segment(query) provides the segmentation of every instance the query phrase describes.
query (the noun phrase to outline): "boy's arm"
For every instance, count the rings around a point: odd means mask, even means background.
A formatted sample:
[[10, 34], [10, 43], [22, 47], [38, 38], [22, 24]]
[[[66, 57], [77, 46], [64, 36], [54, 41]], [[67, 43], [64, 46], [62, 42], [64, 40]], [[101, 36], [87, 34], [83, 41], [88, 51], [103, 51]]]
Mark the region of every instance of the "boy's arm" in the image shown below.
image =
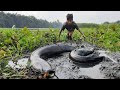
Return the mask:
[[81, 31], [79, 28], [78, 30], [83, 36], [85, 39], [85, 36]]
[[60, 40], [60, 36], [63, 30], [61, 29], [59, 33], [59, 38]]
[[85, 36], [79, 28], [77, 24], [75, 23], [76, 28], [83, 36], [85, 39]]
[[62, 30], [63, 32], [65, 28], [65, 24], [64, 24], [61, 29], [59, 33], [59, 38], [60, 40], [60, 36], [62, 32]]

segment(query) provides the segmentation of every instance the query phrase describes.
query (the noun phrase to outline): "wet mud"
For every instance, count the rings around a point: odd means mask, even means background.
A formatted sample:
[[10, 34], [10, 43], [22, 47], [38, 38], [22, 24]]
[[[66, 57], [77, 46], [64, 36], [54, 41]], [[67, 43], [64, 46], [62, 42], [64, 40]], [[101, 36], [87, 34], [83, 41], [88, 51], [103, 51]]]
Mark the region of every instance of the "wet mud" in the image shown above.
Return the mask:
[[68, 53], [62, 53], [53, 57], [47, 59], [47, 62], [51, 65], [53, 70], [55, 70], [55, 72], [58, 78], [61, 79], [103, 79], [104, 77], [100, 71], [99, 69], [101, 66], [100, 62], [87, 64], [80, 63], [74, 62], [69, 58], [69, 53], [71, 52], [66, 52]]
[[[120, 76], [120, 65], [118, 64], [119, 62], [118, 63], [114, 63], [113, 61], [108, 58], [105, 58], [101, 60], [96, 61], [98, 62], [88, 63], [83, 63], [73, 62], [70, 58], [69, 56], [70, 52], [66, 52], [58, 54], [57, 54], [50, 56], [47, 58], [46, 59], [47, 61], [55, 71], [56, 76], [60, 79], [113, 79], [117, 78], [117, 80]], [[98, 50], [102, 50], [100, 49], [95, 46], [91, 45], [87, 43], [78, 44], [74, 43], [65, 43], [70, 45], [76, 46], [76, 48], [78, 48], [82, 45], [84, 45], [86, 47], [92, 48], [96, 48]], [[115, 54], [111, 53], [110, 55], [109, 53], [109, 57], [111, 57], [115, 60], [118, 61], [119, 57], [119, 53]], [[108, 55], [107, 53], [106, 56]]]
[[[96, 61], [98, 62], [85, 63], [73, 62], [70, 58], [69, 56], [70, 52], [58, 53], [57, 53], [53, 55], [46, 55], [46, 57], [42, 57], [51, 65], [52, 68], [55, 72], [55, 76], [54, 76], [50, 79], [119, 79], [120, 77], [120, 52], [113, 52], [107, 53], [106, 50], [104, 50], [95, 46], [85, 42], [81, 43], [72, 42], [68, 42], [66, 43], [62, 43], [65, 44], [71, 45], [75, 47], [76, 47], [76, 49], [81, 47], [83, 45], [88, 48], [94, 48], [99, 51], [100, 49], [100, 54], [101, 56], [105, 56], [106, 58]], [[27, 61], [24, 61], [26, 62], [22, 63], [23, 66], [26, 65]], [[29, 55], [26, 57], [24, 58], [28, 58], [31, 56]], [[20, 65], [22, 61], [23, 62], [22, 60], [21, 62], [19, 62]], [[10, 64], [11, 65], [14, 63]]]

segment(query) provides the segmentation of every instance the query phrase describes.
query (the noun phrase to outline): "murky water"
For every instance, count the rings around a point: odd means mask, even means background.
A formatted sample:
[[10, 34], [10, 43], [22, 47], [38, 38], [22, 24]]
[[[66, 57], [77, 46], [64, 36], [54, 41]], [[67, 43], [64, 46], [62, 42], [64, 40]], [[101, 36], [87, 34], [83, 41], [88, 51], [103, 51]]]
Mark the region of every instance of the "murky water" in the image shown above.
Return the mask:
[[92, 65], [87, 65], [90, 67], [87, 67], [82, 64], [83, 65], [79, 64], [76, 64], [69, 59], [69, 52], [65, 53], [64, 53], [57, 55], [56, 55], [53, 57], [47, 59], [48, 62], [56, 72], [57, 77], [60, 79], [82, 79], [80, 78], [84, 79], [84, 78], [88, 79], [92, 78], [90, 79], [104, 79], [104, 76], [101, 72], [100, 74], [100, 69], [99, 69], [101, 66], [100, 62], [96, 64]]

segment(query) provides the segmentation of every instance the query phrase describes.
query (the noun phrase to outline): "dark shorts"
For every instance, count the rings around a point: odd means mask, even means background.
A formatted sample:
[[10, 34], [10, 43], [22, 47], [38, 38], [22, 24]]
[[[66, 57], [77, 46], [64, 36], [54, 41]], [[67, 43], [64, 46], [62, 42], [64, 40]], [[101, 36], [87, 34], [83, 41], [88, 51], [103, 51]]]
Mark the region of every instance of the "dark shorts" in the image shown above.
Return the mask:
[[74, 30], [66, 30], [69, 32], [74, 32]]

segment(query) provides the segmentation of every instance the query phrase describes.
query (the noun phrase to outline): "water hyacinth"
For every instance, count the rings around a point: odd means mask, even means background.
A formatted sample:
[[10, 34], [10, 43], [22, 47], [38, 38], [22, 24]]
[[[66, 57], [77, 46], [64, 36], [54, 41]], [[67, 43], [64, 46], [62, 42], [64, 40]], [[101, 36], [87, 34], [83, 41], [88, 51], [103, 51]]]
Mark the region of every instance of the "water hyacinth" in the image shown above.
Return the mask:
[[[4, 30], [4, 29], [0, 31], [0, 61], [12, 60], [14, 61], [23, 56], [26, 54], [30, 53], [36, 49], [43, 46], [50, 44], [57, 43], [55, 42], [67, 42], [66, 35], [67, 35], [67, 31], [65, 30], [61, 35], [60, 41], [58, 37], [60, 29], [59, 31], [59, 29], [49, 28], [51, 29], [46, 29], [30, 30], [26, 27], [25, 27], [22, 29], [18, 30], [14, 28], [15, 29], [10, 28], [12, 29]], [[120, 25], [119, 28], [117, 24], [117, 26], [103, 25], [105, 26], [100, 25], [102, 26], [95, 28], [81, 28], [82, 32], [85, 34], [86, 38], [87, 39], [83, 40], [82, 36], [81, 36], [76, 29], [74, 33], [73, 34], [73, 41], [78, 42], [88, 42], [92, 44], [94, 44], [100, 47], [113, 51], [120, 51]], [[19, 68], [21, 66], [16, 66], [16, 68]], [[13, 64], [15, 63], [9, 62]]]

